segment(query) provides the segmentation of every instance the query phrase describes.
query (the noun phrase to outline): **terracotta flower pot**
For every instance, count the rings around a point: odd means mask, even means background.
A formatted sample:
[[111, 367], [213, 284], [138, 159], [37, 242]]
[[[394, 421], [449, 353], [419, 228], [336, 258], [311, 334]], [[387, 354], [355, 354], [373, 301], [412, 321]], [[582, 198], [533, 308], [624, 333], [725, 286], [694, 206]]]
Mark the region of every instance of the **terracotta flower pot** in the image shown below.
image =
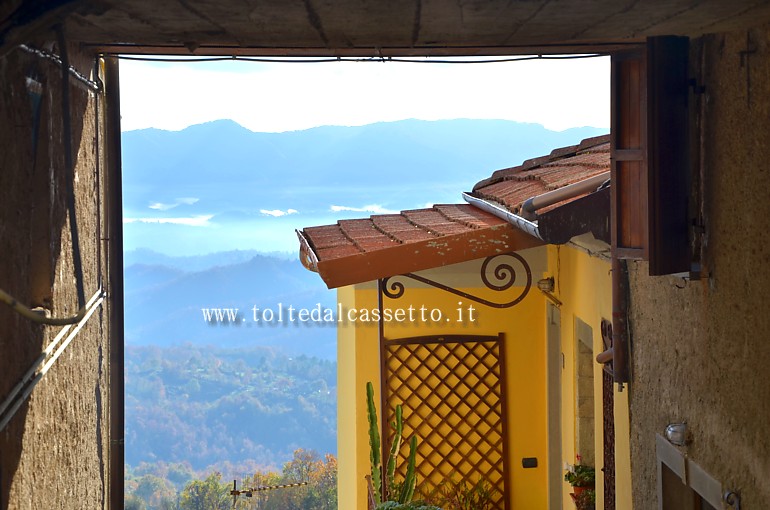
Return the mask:
[[585, 491], [590, 489], [594, 489], [594, 486], [573, 486], [573, 491], [576, 497]]

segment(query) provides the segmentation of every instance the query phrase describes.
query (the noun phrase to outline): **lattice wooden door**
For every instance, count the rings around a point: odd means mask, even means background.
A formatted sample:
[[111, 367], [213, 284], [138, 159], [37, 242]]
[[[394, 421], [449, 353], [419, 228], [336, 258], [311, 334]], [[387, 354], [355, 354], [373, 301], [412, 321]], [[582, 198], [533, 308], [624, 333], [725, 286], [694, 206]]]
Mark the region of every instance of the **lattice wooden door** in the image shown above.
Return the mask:
[[[603, 441], [604, 456], [603, 460], [604, 490], [604, 510], [615, 510], [615, 432], [614, 409], [614, 387], [612, 369], [612, 364], [603, 370]], [[607, 320], [602, 320], [601, 329], [605, 350], [612, 348], [612, 323]]]
[[[495, 489], [495, 508], [508, 508], [508, 496], [506, 491], [507, 455], [504, 356], [504, 339], [502, 335], [481, 337], [455, 336], [420, 337], [383, 341], [383, 413], [387, 425], [395, 420], [395, 405], [402, 404], [404, 421], [404, 439], [416, 433], [419, 441], [416, 466], [421, 494], [427, 494], [445, 481], [477, 483], [481, 479]], [[384, 425], [385, 437], [384, 451], [388, 450], [392, 437], [391, 426]], [[401, 462], [400, 468], [405, 471], [405, 462]], [[402, 448], [404, 455], [409, 448]]]

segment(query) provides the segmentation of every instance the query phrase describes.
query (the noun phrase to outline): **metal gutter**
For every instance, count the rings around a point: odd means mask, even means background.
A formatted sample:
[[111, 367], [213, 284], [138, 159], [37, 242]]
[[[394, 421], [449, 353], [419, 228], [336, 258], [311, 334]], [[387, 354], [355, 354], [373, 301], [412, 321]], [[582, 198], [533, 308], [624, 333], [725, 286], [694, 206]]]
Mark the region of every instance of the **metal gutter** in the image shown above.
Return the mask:
[[303, 266], [310, 271], [318, 273], [318, 264], [319, 260], [318, 257], [310, 243], [304, 234], [299, 230], [295, 229], [295, 231], [300, 243], [300, 260]]
[[480, 209], [490, 213], [498, 217], [507, 221], [527, 233], [539, 239], [544, 240], [541, 236], [537, 224], [522, 217], [512, 213], [503, 207], [488, 201], [475, 197], [465, 191], [462, 195], [464, 200], [468, 203]]
[[549, 206], [584, 193], [594, 191], [604, 183], [609, 180], [611, 172], [609, 171], [583, 180], [530, 198], [523, 202], [521, 210], [521, 217], [530, 220], [536, 219], [536, 210]]
[[503, 206], [487, 200], [475, 197], [467, 192], [463, 192], [462, 196], [467, 203], [507, 221], [530, 235], [547, 242], [542, 236], [537, 223], [531, 220], [537, 219], [537, 210], [588, 192], [592, 192], [610, 180], [610, 171], [600, 174], [546, 193], [529, 198], [522, 205], [522, 215], [516, 215]]

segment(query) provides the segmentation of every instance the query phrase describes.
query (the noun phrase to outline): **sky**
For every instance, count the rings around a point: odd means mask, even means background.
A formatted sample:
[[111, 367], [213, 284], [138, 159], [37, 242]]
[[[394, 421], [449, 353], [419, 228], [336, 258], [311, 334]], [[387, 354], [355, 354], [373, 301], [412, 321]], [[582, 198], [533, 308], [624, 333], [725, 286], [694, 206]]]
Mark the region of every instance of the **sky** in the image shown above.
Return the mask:
[[325, 125], [354, 126], [407, 119], [435, 120], [465, 118], [509, 120], [536, 123], [557, 131], [580, 126], [609, 127], [610, 109], [609, 95], [610, 69], [609, 57], [583, 59], [519, 61], [478, 64], [448, 64], [389, 62], [352, 62], [344, 61], [306, 64], [266, 63], [239, 61], [192, 63], [145, 62], [124, 60], [120, 62], [122, 129], [126, 131], [152, 127], [167, 130], [180, 130], [191, 125], [222, 119], [230, 119], [255, 132], [278, 132], [300, 130]]
[[[320, 63], [268, 63], [230, 60], [214, 62], [180, 63], [120, 60], [122, 131], [152, 128], [174, 131], [213, 120], [230, 119], [255, 132], [278, 132], [302, 130], [320, 126], [359, 126], [378, 122], [404, 120], [497, 119], [539, 124], [556, 131], [585, 126], [609, 129], [610, 113], [610, 63], [607, 57], [596, 58], [460, 64], [367, 61], [339, 61]], [[265, 251], [296, 250], [295, 228], [337, 221], [333, 218], [308, 218], [295, 209], [265, 207], [252, 229], [260, 231], [261, 246], [254, 246], [243, 240], [251, 237], [232, 234], [232, 226], [223, 224], [218, 213], [196, 198], [177, 198], [177, 202], [168, 205], [159, 197], [144, 210], [124, 217], [127, 250], [142, 246], [169, 254], [207, 253], [219, 249], [261, 249]], [[185, 227], [172, 239], [167, 234], [166, 222]], [[361, 209], [358, 216], [372, 214], [377, 204]]]

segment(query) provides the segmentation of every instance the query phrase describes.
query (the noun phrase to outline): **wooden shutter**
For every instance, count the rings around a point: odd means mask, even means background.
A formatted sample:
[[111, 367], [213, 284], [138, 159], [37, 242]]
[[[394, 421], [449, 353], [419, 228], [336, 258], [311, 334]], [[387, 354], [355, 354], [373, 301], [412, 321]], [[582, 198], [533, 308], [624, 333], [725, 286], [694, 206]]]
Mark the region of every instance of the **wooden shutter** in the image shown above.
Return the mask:
[[612, 170], [612, 246], [617, 258], [624, 259], [642, 259], [650, 261], [650, 275], [659, 275], [688, 271], [690, 267], [688, 216], [689, 177], [688, 39], [680, 37], [656, 37], [648, 39], [646, 48], [612, 55], [612, 117], [611, 122]]
[[647, 79], [648, 91], [649, 231], [649, 259], [651, 276], [690, 271], [690, 262], [688, 206], [690, 165], [689, 130], [688, 39], [683, 37], [656, 37], [648, 39], [648, 74]]
[[648, 182], [647, 167], [647, 122], [646, 51], [640, 51], [617, 54], [612, 56], [611, 164], [612, 191], [611, 195], [612, 247], [614, 255], [622, 259], [647, 259], [648, 238], [647, 223]]

